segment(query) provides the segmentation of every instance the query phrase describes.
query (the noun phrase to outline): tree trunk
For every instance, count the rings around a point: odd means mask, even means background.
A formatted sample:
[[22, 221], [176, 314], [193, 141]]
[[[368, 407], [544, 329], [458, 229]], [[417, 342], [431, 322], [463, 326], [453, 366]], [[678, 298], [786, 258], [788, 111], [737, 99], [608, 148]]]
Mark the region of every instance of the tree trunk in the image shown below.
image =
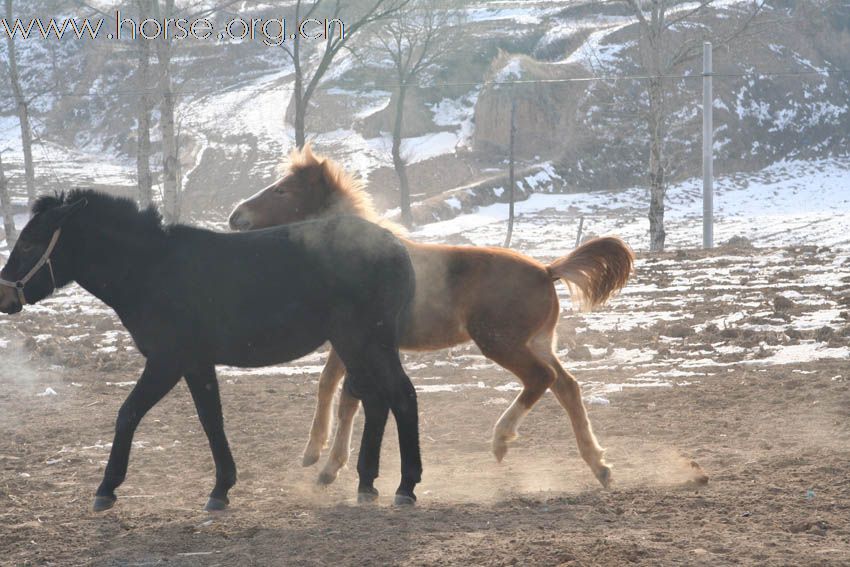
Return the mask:
[[648, 121], [650, 129], [650, 145], [649, 168], [650, 194], [649, 220], [650, 224], [650, 250], [654, 252], [660, 252], [664, 250], [666, 234], [664, 223], [666, 183], [663, 150], [663, 146], [665, 138], [664, 125], [664, 97], [663, 86], [660, 78], [656, 77], [649, 80], [649, 89], [650, 105]]
[[[293, 92], [295, 112], [294, 122], [295, 136], [295, 141], [297, 149], [302, 150], [306, 142], [305, 125], [306, 103], [304, 95], [304, 81], [300, 58], [301, 39], [296, 31], [296, 36], [293, 42], [292, 53], [294, 72], [295, 75], [294, 80]], [[296, 21], [298, 21], [300, 8], [300, 1], [296, 7]]]
[[2, 214], [7, 246], [11, 249], [16, 241], [16, 232], [11, 202], [8, 192], [8, 186], [4, 171], [2, 159], [2, 153], [0, 153], [0, 211]]
[[[28, 200], [31, 205], [35, 199], [35, 181], [34, 166], [32, 154], [32, 133], [29, 118], [28, 103], [22, 91], [14, 41], [11, 35], [6, 34], [7, 39], [11, 86], [16, 104], [16, 108], [20, 123], [23, 154], [24, 158], [26, 187]], [[6, 18], [8, 22], [13, 22], [12, 0], [5, 0]]]
[[61, 92], [60, 70], [59, 68], [57, 48], [57, 43], [53, 41], [49, 41], [49, 48], [51, 56], [51, 78], [53, 83], [53, 87], [56, 93]]
[[401, 153], [401, 147], [403, 126], [404, 106], [407, 88], [406, 84], [402, 81], [399, 86], [399, 94], [396, 107], [395, 121], [394, 121], [392, 145], [392, 156], [394, 168], [399, 180], [400, 205], [402, 222], [406, 227], [411, 228], [413, 224], [411, 209], [409, 183], [406, 172], [406, 165]]
[[295, 104], [295, 117], [294, 121], [295, 135], [295, 142], [298, 149], [303, 149], [306, 143], [305, 128], [305, 123], [306, 105], [303, 98], [302, 90], [302, 81], [300, 76], [300, 72], [296, 73], [294, 90]]
[[516, 101], [511, 90], [510, 130], [509, 137], [509, 184], [508, 188], [509, 206], [509, 212], [507, 232], [504, 247], [510, 247], [514, 223], [515, 211], [515, 159], [514, 161], [515, 147], [516, 121], [515, 122], [516, 108]]
[[[160, 123], [162, 136], [163, 188], [162, 200], [164, 217], [166, 222], [173, 223], [178, 221], [180, 216], [179, 158], [174, 115], [175, 105], [170, 72], [170, 61], [172, 53], [172, 45], [171, 40], [159, 39], [157, 46], [157, 57], [160, 70], [159, 78], [161, 99], [160, 106]], [[174, 5], [174, 0], [166, 0], [166, 17], [172, 17]]]
[[[137, 161], [138, 199], [141, 206], [146, 207], [153, 202], [152, 187], [153, 183], [150, 165], [151, 145], [151, 138], [150, 133], [153, 104], [150, 88], [151, 77], [150, 70], [150, 46], [148, 40], [139, 36], [138, 40], [139, 55], [137, 73], [137, 83], [140, 94], [138, 108]], [[139, 0], [139, 12], [141, 22], [151, 13], [149, 0]]]

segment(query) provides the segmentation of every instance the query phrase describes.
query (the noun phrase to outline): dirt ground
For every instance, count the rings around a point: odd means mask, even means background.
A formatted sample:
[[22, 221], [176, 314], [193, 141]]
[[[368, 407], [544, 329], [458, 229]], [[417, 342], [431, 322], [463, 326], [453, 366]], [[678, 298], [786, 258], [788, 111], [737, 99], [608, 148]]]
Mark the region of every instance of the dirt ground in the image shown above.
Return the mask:
[[[378, 506], [355, 504], [356, 472], [348, 467], [328, 490], [313, 485], [318, 468], [302, 468], [299, 461], [309, 427], [320, 355], [311, 357], [304, 373], [221, 376], [226, 427], [240, 474], [229, 511], [212, 516], [201, 511], [213, 481], [212, 460], [187, 389], [182, 383], [140, 424], [127, 478], [114, 510], [95, 516], [90, 501], [102, 475], [117, 410], [138, 375], [142, 358], [132, 351], [115, 318], [104, 311], [57, 302], [0, 322], [0, 564], [9, 565], [564, 565], [845, 565], [850, 563], [850, 399], [848, 357], [798, 362], [774, 358], [785, 347], [813, 344], [834, 353], [848, 346], [849, 334], [839, 321], [834, 331], [793, 327], [815, 305], [842, 305], [850, 293], [848, 260], [826, 249], [673, 254], [640, 262], [632, 293], [624, 293], [609, 309], [625, 318], [661, 311], [675, 315], [628, 328], [601, 331], [582, 326], [585, 316], [564, 309], [559, 351], [595, 401], [588, 406], [592, 423], [614, 469], [614, 487], [603, 490], [579, 457], [565, 413], [550, 394], [530, 414], [502, 465], [489, 452], [490, 430], [512, 396], [509, 374], [480, 357], [473, 346], [406, 357], [416, 384], [445, 384], [420, 393], [422, 445], [425, 471], [416, 509], [394, 509], [389, 503], [398, 478], [397, 445], [392, 427], [386, 437]], [[713, 283], [729, 281], [733, 291], [697, 284], [678, 289], [679, 267], [695, 282], [700, 272]], [[710, 321], [755, 302], [748, 316], [719, 328]], [[804, 299], [776, 306], [777, 277]], [[664, 376], [671, 383], [607, 387], [643, 375]], [[694, 484], [693, 460], [711, 478], [706, 486]], [[773, 319], [787, 325], [787, 332], [766, 331]], [[827, 274], [832, 284], [815, 285], [811, 277]], [[627, 356], [644, 350], [653, 356], [631, 362]]]

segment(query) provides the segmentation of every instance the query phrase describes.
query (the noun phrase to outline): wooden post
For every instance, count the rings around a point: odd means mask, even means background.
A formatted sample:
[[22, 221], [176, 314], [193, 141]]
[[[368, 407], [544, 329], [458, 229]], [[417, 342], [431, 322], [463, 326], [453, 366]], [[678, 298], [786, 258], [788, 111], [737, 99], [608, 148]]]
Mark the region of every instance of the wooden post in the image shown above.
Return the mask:
[[516, 126], [515, 121], [516, 107], [516, 103], [513, 90], [511, 86], [511, 101], [510, 122], [509, 145], [509, 185], [508, 189], [509, 201], [509, 215], [507, 232], [504, 247], [509, 247], [511, 241], [514, 222], [515, 210], [515, 169], [514, 164], [515, 142]]
[[712, 66], [712, 46], [710, 42], [705, 42], [703, 53], [703, 248], [708, 249], [713, 248], [713, 155], [713, 119]]
[[575, 248], [578, 248], [580, 246], [583, 229], [584, 217], [582, 216], [581, 215], [578, 227], [576, 240], [575, 244]]

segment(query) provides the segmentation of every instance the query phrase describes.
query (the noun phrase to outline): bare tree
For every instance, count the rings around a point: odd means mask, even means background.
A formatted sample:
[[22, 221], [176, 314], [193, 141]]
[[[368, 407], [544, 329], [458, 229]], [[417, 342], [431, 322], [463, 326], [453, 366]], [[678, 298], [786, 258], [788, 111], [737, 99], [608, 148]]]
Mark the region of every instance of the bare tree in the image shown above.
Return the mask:
[[316, 14], [320, 7], [328, 7], [333, 5], [331, 16], [328, 20], [327, 35], [317, 55], [318, 60], [311, 72], [306, 67], [302, 33], [300, 29], [296, 30], [294, 39], [291, 47], [284, 43], [282, 47], [293, 63], [295, 77], [293, 91], [295, 141], [298, 148], [303, 148], [306, 142], [306, 116], [310, 101], [317, 87], [336, 56], [348, 43], [351, 37], [367, 25], [392, 16], [407, 4], [410, 0], [371, 0], [364, 12], [354, 22], [343, 22], [340, 18], [342, 11], [342, 0], [314, 0], [309, 7], [305, 6], [303, 0], [296, 0], [294, 22], [307, 22]]
[[[179, 153], [179, 146], [175, 126], [175, 97], [172, 84], [171, 63], [173, 52], [172, 38], [158, 38], [156, 45], [156, 53], [158, 65], [158, 80], [160, 103], [160, 125], [162, 141], [162, 207], [165, 220], [170, 223], [177, 222], [180, 217], [181, 187]], [[164, 0], [164, 4], [161, 8], [159, 0], [154, 0], [153, 13], [158, 20], [175, 17], [174, 0]]]
[[398, 10], [388, 19], [386, 24], [377, 36], [378, 41], [393, 62], [398, 88], [392, 134], [392, 158], [395, 171], [399, 179], [401, 218], [406, 227], [412, 227], [412, 216], [410, 206], [410, 190], [407, 176], [405, 159], [401, 154], [401, 145], [403, 132], [404, 108], [408, 90], [424, 72], [434, 66], [455, 44], [446, 37], [459, 18], [459, 11], [446, 7], [445, 2], [433, 0], [411, 0], [403, 10]]
[[[25, 96], [22, 88], [14, 39], [12, 35], [7, 35], [9, 73], [11, 86], [20, 123], [22, 146], [24, 158], [26, 191], [30, 204], [35, 200], [35, 180], [34, 165], [32, 153], [32, 132], [29, 115], [29, 101]], [[5, 0], [5, 13], [7, 22], [14, 22], [12, 0]]]
[[649, 214], [651, 251], [663, 251], [665, 242], [664, 214], [665, 210], [664, 200], [667, 186], [664, 148], [667, 135], [667, 119], [665, 105], [666, 92], [665, 77], [669, 75], [680, 65], [695, 58], [701, 51], [703, 42], [711, 39], [715, 45], [723, 45], [740, 36], [749, 26], [764, 4], [764, 0], [754, 2], [748, 14], [736, 28], [726, 35], [719, 37], [704, 26], [699, 27], [699, 32], [691, 33], [686, 39], [674, 31], [675, 27], [701, 16], [712, 6], [715, 0], [700, 0], [695, 4], [681, 4], [673, 0], [616, 0], [628, 4], [637, 20], [639, 28], [639, 63], [647, 76], [648, 109], [646, 119], [650, 139], [649, 150], [649, 173], [650, 199]]
[[[138, 48], [138, 62], [136, 72], [136, 81], [139, 92], [139, 100], [137, 110], [137, 173], [139, 202], [144, 208], [153, 202], [152, 188], [153, 182], [150, 164], [151, 148], [151, 116], [154, 105], [153, 95], [151, 85], [153, 77], [150, 71], [150, 46], [149, 41], [142, 37], [137, 37], [136, 43]], [[138, 5], [140, 22], [144, 20], [147, 15], [153, 13], [153, 7], [150, 0], [138, 0]]]
[[15, 242], [16, 238], [16, 232], [13, 213], [9, 194], [7, 181], [4, 170], [2, 159], [2, 151], [0, 151], [0, 210], [2, 214], [7, 246], [11, 249]]

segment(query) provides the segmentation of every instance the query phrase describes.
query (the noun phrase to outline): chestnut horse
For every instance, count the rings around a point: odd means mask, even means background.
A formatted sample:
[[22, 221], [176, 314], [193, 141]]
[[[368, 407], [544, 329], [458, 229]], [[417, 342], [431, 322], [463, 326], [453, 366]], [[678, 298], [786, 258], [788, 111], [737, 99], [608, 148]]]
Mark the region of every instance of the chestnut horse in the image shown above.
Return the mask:
[[[473, 340], [485, 356], [515, 374], [524, 385], [521, 392], [496, 423], [491, 446], [498, 461], [502, 461], [522, 419], [549, 388], [570, 417], [581, 455], [603, 486], [609, 486], [610, 472], [591, 427], [576, 379], [559, 363], [554, 350], [560, 308], [554, 282], [562, 279], [571, 290], [572, 300], [585, 309], [600, 305], [625, 285], [633, 269], [634, 253], [618, 238], [606, 237], [589, 241], [548, 266], [514, 251], [501, 248], [422, 244], [402, 238], [413, 263], [416, 281], [413, 304], [409, 319], [401, 325], [400, 347], [404, 350], [436, 350]], [[293, 153], [282, 178], [236, 206], [230, 217], [230, 226], [236, 230], [251, 230], [317, 217], [353, 214], [402, 232], [401, 228], [380, 219], [362, 185], [331, 160], [314, 155], [309, 146]], [[302, 461], [306, 467], [316, 462], [327, 441], [331, 423], [332, 398], [346, 369], [333, 349], [319, 381], [318, 400], [310, 436]], [[331, 483], [348, 460], [353, 419], [359, 404], [342, 389], [338, 411], [339, 423], [330, 457], [319, 477], [320, 483]]]

